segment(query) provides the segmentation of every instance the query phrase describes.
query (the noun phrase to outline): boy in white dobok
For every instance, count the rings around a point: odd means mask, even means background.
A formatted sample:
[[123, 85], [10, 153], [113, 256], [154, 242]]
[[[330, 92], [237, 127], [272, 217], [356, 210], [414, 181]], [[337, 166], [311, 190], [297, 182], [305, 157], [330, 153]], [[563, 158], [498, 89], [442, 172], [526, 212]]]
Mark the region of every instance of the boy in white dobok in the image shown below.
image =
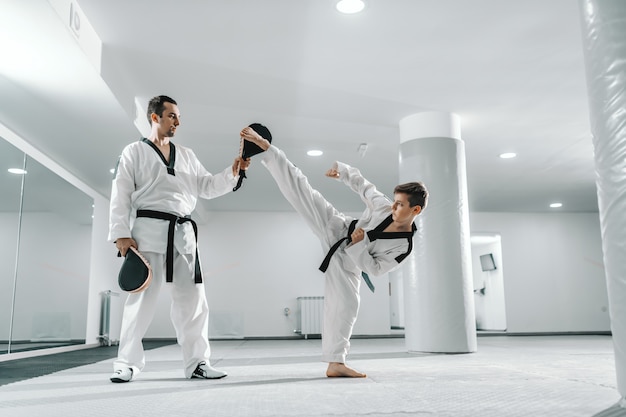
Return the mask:
[[362, 277], [368, 281], [370, 276], [379, 276], [396, 268], [412, 250], [412, 239], [416, 228], [413, 222], [426, 206], [429, 192], [421, 182], [413, 182], [396, 186], [394, 190], [394, 202], [390, 200], [360, 174], [359, 170], [339, 162], [326, 172], [326, 176], [341, 180], [361, 197], [367, 208], [359, 219], [354, 219], [339, 212], [316, 190], [311, 187], [305, 175], [287, 159], [283, 152], [260, 136], [248, 126], [239, 133], [244, 139], [254, 143], [266, 151], [262, 163], [270, 172], [284, 196], [304, 219], [320, 240], [326, 256], [320, 268], [325, 274], [324, 307], [324, 320], [322, 334], [322, 361], [328, 362], [327, 377], [365, 377], [365, 374], [345, 365], [353, 328], [358, 312], [360, 300], [359, 291]]

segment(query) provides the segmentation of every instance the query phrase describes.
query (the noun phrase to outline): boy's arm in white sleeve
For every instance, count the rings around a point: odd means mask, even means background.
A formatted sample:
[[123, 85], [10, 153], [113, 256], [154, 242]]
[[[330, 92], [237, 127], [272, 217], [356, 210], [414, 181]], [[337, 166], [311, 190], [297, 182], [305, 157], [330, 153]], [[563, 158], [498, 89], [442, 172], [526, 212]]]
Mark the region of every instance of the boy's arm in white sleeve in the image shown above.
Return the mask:
[[354, 192], [358, 194], [369, 209], [374, 209], [382, 205], [387, 206], [391, 205], [391, 202], [386, 195], [377, 190], [376, 186], [363, 177], [363, 176], [358, 169], [341, 162], [336, 162], [335, 165], [339, 175], [339, 179], [351, 188]]
[[366, 235], [362, 241], [347, 246], [344, 250], [345, 252], [357, 266], [360, 269], [370, 276], [379, 276], [391, 271], [399, 265], [395, 258], [406, 252], [400, 249], [387, 252], [383, 255], [374, 257], [367, 250], [367, 243], [369, 240]]

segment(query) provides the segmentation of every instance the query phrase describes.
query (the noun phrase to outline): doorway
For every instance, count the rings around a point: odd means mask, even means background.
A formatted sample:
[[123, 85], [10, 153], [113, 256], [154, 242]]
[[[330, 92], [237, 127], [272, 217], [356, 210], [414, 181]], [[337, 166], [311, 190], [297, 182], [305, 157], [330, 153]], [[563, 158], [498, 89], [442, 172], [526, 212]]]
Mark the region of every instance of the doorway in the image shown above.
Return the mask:
[[507, 326], [506, 321], [504, 281], [504, 271], [502, 258], [501, 235], [494, 233], [471, 233], [471, 249], [476, 325], [477, 331], [506, 331]]

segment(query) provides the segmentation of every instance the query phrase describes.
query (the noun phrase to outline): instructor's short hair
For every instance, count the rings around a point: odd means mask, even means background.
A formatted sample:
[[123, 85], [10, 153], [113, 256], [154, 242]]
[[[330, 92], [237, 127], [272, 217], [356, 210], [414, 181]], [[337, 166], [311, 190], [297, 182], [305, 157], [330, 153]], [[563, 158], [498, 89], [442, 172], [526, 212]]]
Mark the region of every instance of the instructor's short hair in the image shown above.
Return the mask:
[[428, 190], [422, 182], [411, 182], [403, 184], [397, 185], [394, 189], [394, 193], [403, 193], [408, 195], [408, 199], [411, 207], [419, 206], [423, 209], [425, 209], [428, 201]]
[[170, 97], [164, 95], [160, 95], [154, 97], [149, 101], [147, 111], [147, 118], [150, 124], [152, 123], [151, 114], [154, 113], [161, 117], [165, 107], [164, 103], [168, 102], [172, 104], [177, 105], [176, 101]]

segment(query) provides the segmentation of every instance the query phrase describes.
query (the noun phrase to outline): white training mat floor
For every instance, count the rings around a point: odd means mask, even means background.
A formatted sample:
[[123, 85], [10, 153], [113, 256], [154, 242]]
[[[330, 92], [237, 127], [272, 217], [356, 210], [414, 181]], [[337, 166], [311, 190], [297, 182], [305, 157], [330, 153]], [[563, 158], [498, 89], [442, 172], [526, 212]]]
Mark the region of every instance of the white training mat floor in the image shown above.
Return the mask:
[[220, 380], [183, 379], [180, 350], [177, 344], [147, 351], [147, 367], [130, 383], [114, 384], [109, 381], [113, 359], [62, 371], [49, 375], [0, 386], [0, 416], [5, 417], [185, 416], [342, 416], [478, 416], [485, 417], [524, 416], [587, 417], [595, 415], [626, 416], [626, 410], [613, 407], [620, 398], [617, 391], [612, 341], [610, 336], [491, 336], [478, 338], [478, 352], [470, 354], [443, 354], [407, 353], [403, 338], [354, 339], [347, 364], [369, 375], [364, 379], [325, 378], [326, 364], [320, 362], [321, 343], [320, 339], [298, 340], [246, 340], [212, 341], [212, 365], [228, 372], [229, 376]]

